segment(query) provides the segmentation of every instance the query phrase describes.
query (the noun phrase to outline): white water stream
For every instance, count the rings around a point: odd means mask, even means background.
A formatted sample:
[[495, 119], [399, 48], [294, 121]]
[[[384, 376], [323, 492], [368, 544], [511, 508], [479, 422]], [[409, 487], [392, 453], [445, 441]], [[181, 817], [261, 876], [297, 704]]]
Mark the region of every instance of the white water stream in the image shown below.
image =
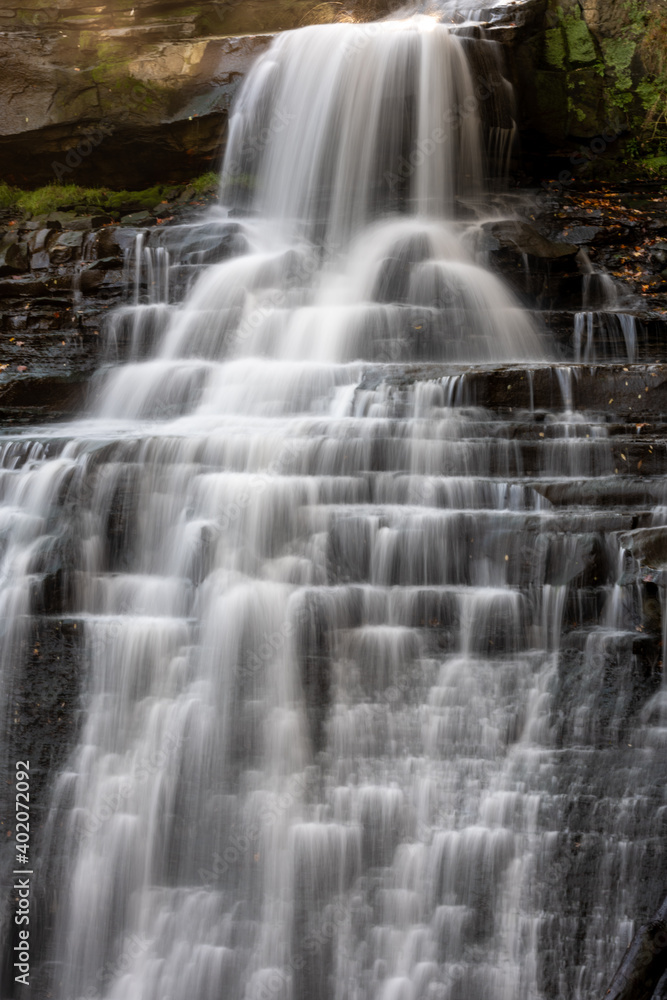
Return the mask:
[[[129, 306], [131, 359], [105, 374], [92, 412], [79, 422], [7, 442], [1, 479], [3, 614], [14, 622], [3, 638], [6, 691], [46, 552], [60, 552], [66, 565], [67, 613], [84, 627], [87, 673], [80, 732], [66, 768], [56, 779], [41, 853], [49, 916], [41, 974], [45, 997], [117, 1000], [581, 1000], [599, 995], [630, 937], [636, 900], [632, 871], [643, 871], [660, 823], [650, 808], [650, 749], [638, 749], [618, 777], [601, 778], [600, 694], [623, 617], [592, 632], [588, 679], [558, 671], [562, 617], [595, 618], [585, 601], [615, 600], [617, 545], [611, 537], [600, 550], [601, 588], [573, 589], [587, 547], [615, 518], [577, 505], [569, 513], [551, 505], [535, 484], [612, 474], [604, 424], [556, 410], [535, 427], [529, 413], [499, 418], [466, 394], [464, 366], [549, 361], [542, 339], [499, 279], [477, 263], [476, 239], [485, 212], [483, 139], [475, 85], [462, 42], [434, 19], [424, 17], [372, 26], [336, 25], [283, 34], [256, 64], [238, 101], [222, 176], [223, 196], [237, 215], [210, 225], [236, 228], [246, 252], [202, 268], [184, 303], [168, 301], [168, 258], [151, 258], [151, 302]], [[442, 361], [440, 373], [404, 378], [401, 363]], [[535, 446], [535, 467], [528, 473], [522, 436]]]

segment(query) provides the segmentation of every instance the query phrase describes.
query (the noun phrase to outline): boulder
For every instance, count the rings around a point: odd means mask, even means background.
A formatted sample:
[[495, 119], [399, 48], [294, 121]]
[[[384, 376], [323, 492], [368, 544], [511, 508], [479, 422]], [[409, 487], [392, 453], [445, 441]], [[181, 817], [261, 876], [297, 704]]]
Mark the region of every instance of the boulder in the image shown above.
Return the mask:
[[60, 265], [77, 258], [83, 242], [84, 232], [80, 230], [76, 231], [64, 231], [59, 234], [50, 251], [50, 256], [51, 260], [54, 265]]
[[28, 249], [25, 243], [15, 241], [2, 244], [0, 244], [0, 275], [3, 276], [14, 274], [20, 274], [29, 270], [29, 256]]
[[643, 566], [654, 569], [667, 569], [667, 527], [653, 527], [635, 530], [624, 535], [621, 540], [624, 547], [630, 550], [634, 556]]
[[500, 245], [512, 250], [546, 260], [552, 260], [576, 255], [579, 251], [579, 247], [573, 243], [564, 243], [551, 241], [540, 233], [530, 224], [524, 222], [511, 220], [489, 223], [484, 228], [497, 240]]

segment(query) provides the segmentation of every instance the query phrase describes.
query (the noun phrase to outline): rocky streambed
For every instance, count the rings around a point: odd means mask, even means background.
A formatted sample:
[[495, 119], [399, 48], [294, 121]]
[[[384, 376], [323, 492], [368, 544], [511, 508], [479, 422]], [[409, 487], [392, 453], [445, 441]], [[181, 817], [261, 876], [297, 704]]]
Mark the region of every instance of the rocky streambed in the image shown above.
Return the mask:
[[7, 210], [0, 214], [0, 333], [3, 349], [0, 359], [0, 417], [5, 425], [59, 420], [77, 413], [85, 403], [92, 376], [105, 359], [108, 349], [108, 314], [131, 295], [135, 275], [132, 258], [140, 233], [149, 247], [161, 244], [164, 230], [191, 219], [218, 200], [214, 185], [198, 194], [192, 186], [183, 185], [165, 193], [171, 196], [148, 209], [132, 198], [111, 213], [75, 205], [34, 217]]

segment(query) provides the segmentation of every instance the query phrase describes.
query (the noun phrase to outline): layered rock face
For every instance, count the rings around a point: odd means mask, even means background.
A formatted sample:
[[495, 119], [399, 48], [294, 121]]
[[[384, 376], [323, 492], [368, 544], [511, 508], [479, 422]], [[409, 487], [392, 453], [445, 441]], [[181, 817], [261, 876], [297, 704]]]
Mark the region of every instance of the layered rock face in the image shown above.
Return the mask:
[[549, 139], [558, 142], [567, 137], [590, 138], [600, 136], [616, 136], [629, 128], [640, 129], [653, 112], [661, 96], [661, 81], [646, 55], [651, 43], [647, 37], [666, 16], [667, 8], [661, 1], [639, 0], [544, 0], [528, 6], [522, 28], [509, 34], [508, 40], [513, 49], [510, 61], [515, 71], [524, 125], [533, 127]]
[[198, 39], [166, 38], [151, 27], [60, 30], [49, 25], [36, 31], [5, 33], [0, 39], [0, 58], [6, 70], [0, 83], [0, 100], [3, 106], [0, 141], [0, 176], [21, 187], [52, 182], [139, 188], [157, 179], [169, 181], [207, 171], [217, 165], [223, 128], [237, 87], [251, 62], [270, 40], [270, 35]]
[[[39, 0], [20, 6], [4, 0], [0, 4], [0, 59], [4, 70], [0, 84], [0, 178], [23, 187], [51, 182], [139, 187], [158, 181], [175, 182], [217, 167], [229, 108], [242, 77], [276, 31], [340, 19], [370, 20], [396, 6], [393, 0], [352, 0], [347, 4], [301, 0], [271, 3], [266, 0], [211, 0], [194, 6], [150, 0], [125, 0], [95, 7], [69, 1], [52, 7]], [[663, 14], [661, 5], [642, 0], [524, 0], [507, 6], [507, 16], [489, 27], [489, 35], [503, 42], [518, 95], [520, 124], [557, 143], [568, 137], [615, 136], [649, 117], [660, 95], [660, 85], [647, 72], [641, 49], [649, 25]]]
[[[270, 41], [271, 33], [315, 22], [327, 22], [338, 16], [340, 5], [302, 0], [274, 3], [265, 0], [200, 3], [196, 5], [141, 0], [94, 6], [69, 1], [55, 6], [39, 2], [17, 6], [4, 0], [0, 6], [0, 61], [4, 69], [0, 83], [0, 178], [23, 187], [53, 182], [138, 187], [158, 180], [175, 181], [216, 167], [228, 111], [239, 83], [251, 63]], [[381, 11], [381, 5], [371, 2], [366, 9], [370, 17]]]

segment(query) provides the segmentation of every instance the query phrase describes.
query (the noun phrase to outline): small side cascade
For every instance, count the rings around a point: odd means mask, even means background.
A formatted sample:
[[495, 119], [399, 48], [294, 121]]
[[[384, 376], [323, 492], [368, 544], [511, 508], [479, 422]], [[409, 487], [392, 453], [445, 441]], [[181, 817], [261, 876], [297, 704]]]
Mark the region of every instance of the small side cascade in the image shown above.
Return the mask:
[[147, 293], [149, 303], [169, 303], [169, 272], [170, 260], [169, 251], [163, 247], [144, 247], [144, 260], [145, 264]]
[[161, 246], [155, 247], [147, 246], [144, 232], [138, 232], [132, 246], [126, 251], [124, 266], [124, 278], [126, 285], [131, 286], [134, 305], [164, 303], [168, 303], [170, 295], [170, 283], [169, 278], [170, 256], [168, 249]]
[[95, 254], [96, 232], [90, 232], [85, 235], [82, 245], [80, 258], [73, 278], [72, 287], [72, 292], [73, 310], [75, 313], [80, 310], [83, 299], [81, 287], [82, 276], [83, 272], [88, 264], [95, 260]]
[[628, 295], [622, 291], [618, 283], [607, 273], [594, 271], [584, 252], [584, 259], [591, 269], [583, 278], [583, 310], [575, 314], [574, 325], [574, 358], [577, 363], [621, 361], [634, 364], [638, 359], [639, 347], [642, 331], [636, 316], [627, 310], [631, 305]]
[[558, 366], [555, 371], [564, 408], [566, 414], [572, 414], [574, 410], [574, 386], [576, 379], [576, 371], [570, 366]]
[[138, 232], [132, 245], [126, 250], [124, 264], [124, 281], [133, 302], [117, 310], [109, 319], [107, 339], [107, 352], [110, 359], [136, 360], [147, 357], [159, 342], [168, 325], [170, 314], [170, 254], [168, 248], [146, 246], [144, 232]]

